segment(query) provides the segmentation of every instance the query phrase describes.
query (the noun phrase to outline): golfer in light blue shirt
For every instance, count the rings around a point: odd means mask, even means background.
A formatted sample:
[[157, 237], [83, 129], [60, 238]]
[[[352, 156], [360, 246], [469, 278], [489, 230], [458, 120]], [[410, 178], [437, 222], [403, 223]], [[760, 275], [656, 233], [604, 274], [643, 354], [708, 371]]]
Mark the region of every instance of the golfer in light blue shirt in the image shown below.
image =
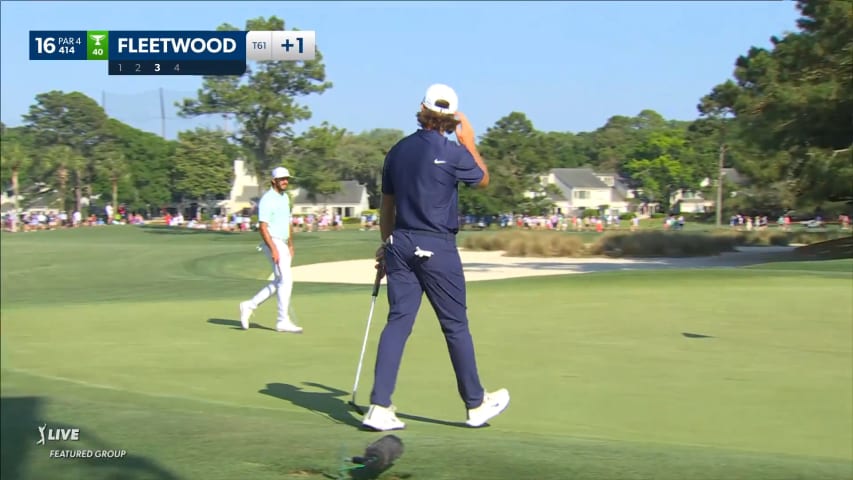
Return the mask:
[[280, 332], [302, 333], [303, 329], [295, 324], [289, 316], [289, 306], [293, 283], [291, 271], [291, 264], [294, 251], [292, 231], [290, 200], [285, 191], [291, 177], [288, 169], [279, 166], [272, 171], [271, 188], [263, 195], [259, 203], [259, 230], [263, 240], [262, 249], [272, 264], [274, 279], [250, 300], [241, 302], [239, 306], [242, 329], [249, 329], [249, 320], [254, 310], [276, 292], [278, 304], [276, 330]]

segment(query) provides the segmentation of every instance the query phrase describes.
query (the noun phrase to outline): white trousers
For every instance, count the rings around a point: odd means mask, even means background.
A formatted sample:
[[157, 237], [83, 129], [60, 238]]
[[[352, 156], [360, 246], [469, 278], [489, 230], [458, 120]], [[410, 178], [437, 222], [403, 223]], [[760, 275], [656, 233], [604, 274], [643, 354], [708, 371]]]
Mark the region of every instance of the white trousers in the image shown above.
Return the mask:
[[274, 278], [268, 285], [264, 287], [252, 298], [251, 303], [255, 309], [274, 294], [277, 294], [278, 309], [277, 320], [278, 323], [288, 323], [292, 320], [289, 317], [289, 307], [293, 284], [293, 280], [291, 272], [291, 264], [292, 260], [288, 246], [284, 241], [278, 238], [273, 238], [272, 240], [278, 250], [279, 256], [279, 260], [278, 264], [273, 263], [271, 252], [268, 246], [264, 243], [262, 249], [272, 266]]

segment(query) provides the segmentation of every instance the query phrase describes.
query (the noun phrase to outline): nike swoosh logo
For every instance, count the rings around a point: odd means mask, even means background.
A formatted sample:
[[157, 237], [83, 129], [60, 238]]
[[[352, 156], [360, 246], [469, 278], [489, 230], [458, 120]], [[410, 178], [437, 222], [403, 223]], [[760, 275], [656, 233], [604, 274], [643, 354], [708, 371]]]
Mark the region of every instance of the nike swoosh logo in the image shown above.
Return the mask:
[[439, 164], [444, 164], [447, 162], [442, 160], [436, 159], [434, 159], [434, 164], [438, 165]]

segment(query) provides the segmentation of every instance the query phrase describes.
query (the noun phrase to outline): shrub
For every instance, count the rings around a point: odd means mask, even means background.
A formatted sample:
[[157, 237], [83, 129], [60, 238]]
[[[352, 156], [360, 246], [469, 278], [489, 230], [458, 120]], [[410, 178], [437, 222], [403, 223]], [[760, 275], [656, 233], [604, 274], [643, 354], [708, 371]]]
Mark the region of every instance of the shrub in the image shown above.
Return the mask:
[[599, 238], [590, 248], [590, 253], [597, 255], [619, 256], [656, 257], [658, 256], [677, 257], [714, 255], [729, 251], [733, 251], [737, 243], [734, 236], [709, 235], [700, 233], [645, 231], [632, 233], [609, 233]]
[[809, 245], [814, 243], [838, 239], [852, 236], [851, 232], [833, 231], [816, 231], [800, 230], [802, 231], [789, 232], [787, 236], [790, 243], [802, 244]]
[[465, 249], [487, 251], [505, 251], [507, 256], [536, 257], [579, 256], [586, 253], [585, 245], [582, 239], [576, 235], [554, 232], [511, 231], [488, 235], [474, 235], [466, 237], [463, 241], [462, 245]]
[[500, 250], [500, 247], [495, 248], [495, 245], [501, 243], [499, 239], [503, 234], [503, 233], [495, 235], [473, 235], [465, 237], [462, 243], [462, 246], [467, 249], [472, 250], [487, 251]]
[[586, 246], [582, 238], [574, 235], [556, 234], [552, 236], [547, 245], [549, 249], [550, 256], [567, 257], [574, 257], [586, 254]]
[[342, 219], [342, 221], [344, 225], [360, 225], [361, 223], [361, 218], [359, 217], [346, 217]]
[[767, 230], [760, 230], [749, 232], [740, 231], [728, 232], [718, 232], [713, 235], [729, 237], [733, 239], [737, 245], [748, 246], [766, 246], [770, 245], [777, 246], [787, 246], [789, 242], [788, 236], [784, 232]]
[[788, 236], [781, 232], [777, 232], [769, 236], [769, 244], [775, 246], [788, 246], [790, 242]]
[[805, 230], [790, 232], [769, 229], [748, 232], [742, 231], [721, 233], [718, 235], [732, 235], [737, 239], [738, 245], [751, 246], [763, 246], [767, 245], [782, 246], [787, 246], [791, 244], [803, 244], [807, 245], [851, 236], [851, 232], [829, 231], [824, 230], [812, 231]]
[[630, 212], [626, 212], [619, 215], [619, 219], [623, 221], [627, 221], [632, 220], [635, 216], [635, 214]]
[[725, 252], [734, 251], [737, 246], [787, 246], [790, 239], [809, 244], [833, 238], [851, 237], [849, 232], [800, 232], [790, 233], [768, 230], [746, 232], [740, 231], [696, 232], [649, 230], [637, 232], [607, 232], [590, 245], [585, 245], [582, 236], [550, 231], [524, 231], [515, 230], [489, 234], [466, 236], [461, 245], [466, 249], [485, 251], [505, 251], [508, 256], [537, 257], [574, 257], [588, 255], [651, 257], [682, 257], [716, 255]]

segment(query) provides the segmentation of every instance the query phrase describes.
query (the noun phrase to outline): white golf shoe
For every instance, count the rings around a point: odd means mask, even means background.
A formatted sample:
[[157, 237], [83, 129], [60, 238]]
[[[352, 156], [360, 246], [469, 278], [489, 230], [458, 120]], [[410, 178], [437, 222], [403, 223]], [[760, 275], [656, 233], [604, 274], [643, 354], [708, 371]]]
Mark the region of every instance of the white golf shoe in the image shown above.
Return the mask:
[[295, 324], [292, 321], [288, 320], [286, 321], [281, 321], [277, 322], [276, 327], [276, 332], [293, 333], [303, 333], [303, 328]]
[[487, 423], [489, 420], [498, 415], [506, 409], [509, 403], [510, 399], [509, 393], [507, 389], [500, 389], [494, 392], [484, 394], [483, 402], [480, 406], [473, 409], [468, 409], [466, 425], [473, 427], [479, 427]]
[[371, 429], [378, 431], [400, 430], [405, 428], [405, 423], [399, 420], [395, 413], [396, 409], [393, 405], [387, 408], [377, 405], [371, 405], [361, 424]]
[[239, 307], [240, 313], [240, 320], [242, 328], [246, 331], [249, 327], [249, 320], [252, 314], [254, 309], [251, 305], [250, 301], [245, 301], [240, 303]]

